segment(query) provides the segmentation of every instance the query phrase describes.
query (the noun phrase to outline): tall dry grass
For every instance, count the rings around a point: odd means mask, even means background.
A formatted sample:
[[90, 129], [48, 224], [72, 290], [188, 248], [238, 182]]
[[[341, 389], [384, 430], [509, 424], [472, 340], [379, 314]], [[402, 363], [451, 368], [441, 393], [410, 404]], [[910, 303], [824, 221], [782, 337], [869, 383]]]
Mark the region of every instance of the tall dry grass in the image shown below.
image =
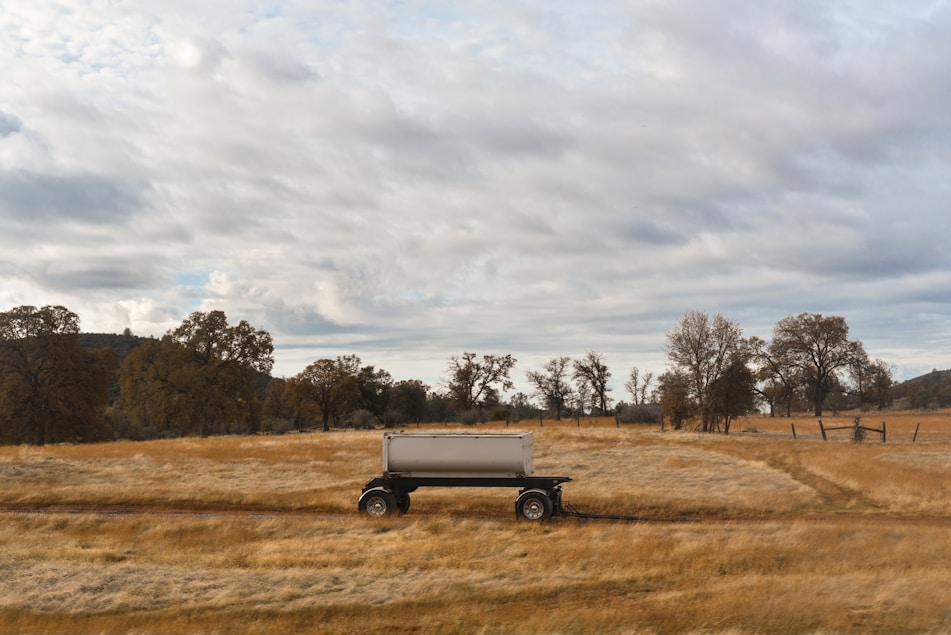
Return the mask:
[[0, 504], [111, 506], [113, 513], [0, 513], [0, 632], [5, 633], [757, 633], [951, 632], [951, 444], [937, 440], [857, 444], [787, 436], [766, 421], [751, 424], [762, 431], [727, 436], [669, 432], [599, 421], [519, 427], [535, 431], [536, 473], [573, 476], [564, 493], [582, 511], [697, 517], [699, 522], [605, 522], [558, 519], [542, 525], [514, 521], [514, 490], [420, 489], [406, 516], [374, 522], [357, 516], [354, 505], [362, 484], [380, 472], [380, 432], [354, 432], [250, 438], [244, 437], [76, 446], [0, 448]]
[[945, 526], [884, 521], [867, 528], [845, 520], [670, 525], [560, 522], [541, 527], [508, 521], [430, 517], [394, 519], [390, 521], [223, 518], [103, 518], [57, 517], [10, 518], [0, 525], [5, 574], [0, 580], [1, 632], [200, 633], [357, 633], [412, 632], [430, 633], [813, 632], [939, 632], [951, 626], [948, 559], [951, 555]]

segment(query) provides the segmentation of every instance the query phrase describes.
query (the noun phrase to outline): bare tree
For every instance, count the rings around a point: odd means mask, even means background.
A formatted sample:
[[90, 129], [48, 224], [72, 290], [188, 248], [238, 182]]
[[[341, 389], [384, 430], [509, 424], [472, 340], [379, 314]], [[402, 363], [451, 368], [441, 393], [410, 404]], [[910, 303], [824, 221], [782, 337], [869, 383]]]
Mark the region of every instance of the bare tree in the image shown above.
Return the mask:
[[717, 312], [712, 319], [704, 312], [690, 311], [684, 315], [677, 329], [667, 333], [667, 351], [670, 361], [690, 378], [690, 389], [701, 417], [703, 432], [713, 432], [713, 411], [710, 396], [710, 389], [740, 353], [744, 345], [741, 329], [737, 322], [726, 318]]
[[585, 415], [585, 407], [589, 405], [591, 401], [591, 388], [587, 382], [580, 382], [577, 386], [576, 390], [574, 393], [574, 403], [575, 415], [580, 427], [580, 418]]
[[571, 361], [570, 357], [563, 356], [551, 358], [545, 366], [544, 371], [529, 371], [526, 375], [527, 379], [535, 388], [535, 394], [542, 398], [546, 406], [555, 411], [556, 419], [560, 420], [563, 412], [568, 403], [573, 392], [572, 386], [569, 381], [568, 368]]
[[514, 385], [509, 375], [517, 360], [510, 355], [483, 355], [481, 361], [475, 353], [465, 352], [462, 357], [452, 356], [449, 361], [448, 371], [450, 375], [447, 385], [447, 389], [454, 403], [461, 411], [466, 412], [484, 404], [498, 401], [498, 386], [503, 390], [510, 390]]
[[610, 403], [607, 393], [611, 390], [606, 386], [612, 374], [604, 363], [602, 354], [594, 351], [590, 351], [580, 360], [574, 361], [573, 365], [574, 371], [573, 375], [579, 386], [584, 385], [590, 387], [593, 405], [599, 409], [602, 415], [607, 414]]
[[653, 378], [653, 373], [648, 371], [643, 373], [636, 367], [632, 367], [630, 371], [628, 380], [625, 383], [626, 390], [631, 394], [634, 405], [642, 405], [648, 403], [649, 399], [648, 395]]

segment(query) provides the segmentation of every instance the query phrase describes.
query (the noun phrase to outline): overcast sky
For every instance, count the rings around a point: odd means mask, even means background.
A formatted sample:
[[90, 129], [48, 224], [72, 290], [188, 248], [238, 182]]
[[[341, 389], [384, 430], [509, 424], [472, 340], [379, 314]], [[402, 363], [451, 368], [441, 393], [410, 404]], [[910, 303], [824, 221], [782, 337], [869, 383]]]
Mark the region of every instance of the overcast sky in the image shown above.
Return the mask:
[[232, 323], [244, 319], [275, 337], [275, 375], [292, 376], [316, 359], [352, 353], [399, 379], [419, 378], [432, 383], [445, 376], [448, 357], [466, 351], [515, 355], [517, 381], [551, 357], [601, 351], [614, 375], [617, 400], [631, 365], [659, 373], [665, 368], [665, 335], [688, 309], [722, 313], [766, 340], [778, 319], [805, 311], [844, 316], [870, 355], [895, 364], [898, 380], [951, 366], [951, 9], [946, 1], [537, 0], [396, 1], [238, 0], [3, 0], [0, 10], [0, 311], [23, 305], [63, 304], [80, 316], [83, 331], [161, 335], [196, 310], [223, 309]]

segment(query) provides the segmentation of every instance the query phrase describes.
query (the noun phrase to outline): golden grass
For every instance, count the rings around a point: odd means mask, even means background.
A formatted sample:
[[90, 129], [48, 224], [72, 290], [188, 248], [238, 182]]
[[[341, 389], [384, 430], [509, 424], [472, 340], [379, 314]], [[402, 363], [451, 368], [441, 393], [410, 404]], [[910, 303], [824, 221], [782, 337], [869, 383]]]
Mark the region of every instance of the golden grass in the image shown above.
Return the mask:
[[[541, 525], [514, 521], [514, 490], [423, 489], [414, 494], [409, 514], [376, 522], [356, 516], [354, 504], [363, 484], [380, 471], [380, 432], [360, 432], [0, 449], [0, 579], [0, 633], [660, 633], [937, 633], [951, 630], [951, 442], [939, 441], [951, 418], [928, 420], [929, 440], [856, 444], [792, 436], [768, 419], [747, 422], [761, 431], [726, 436], [667, 432], [600, 421], [518, 426], [535, 432], [536, 474], [573, 476], [564, 493], [581, 511], [697, 517], [699, 522], [615, 522], [560, 519]], [[15, 513], [10, 505], [73, 504], [94, 513]]]

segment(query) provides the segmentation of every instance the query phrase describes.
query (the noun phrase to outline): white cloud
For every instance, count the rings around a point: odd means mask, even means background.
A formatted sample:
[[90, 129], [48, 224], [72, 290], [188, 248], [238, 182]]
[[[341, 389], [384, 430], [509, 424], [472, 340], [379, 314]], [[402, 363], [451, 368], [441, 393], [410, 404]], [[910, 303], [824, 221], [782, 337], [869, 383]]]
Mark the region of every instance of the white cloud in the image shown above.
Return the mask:
[[356, 4], [263, 2], [110, 4], [92, 2], [6, 2], [0, 24], [0, 57], [6, 89], [0, 99], [0, 300], [10, 305], [60, 302], [80, 314], [85, 329], [160, 334], [194, 310], [217, 308], [272, 332], [278, 345], [277, 373], [292, 375], [318, 357], [352, 352], [392, 373], [439, 378], [449, 356], [467, 350], [516, 354], [521, 372], [551, 356], [601, 350], [621, 379], [628, 365], [662, 366], [664, 334], [687, 308], [722, 311], [762, 337], [785, 315], [811, 310], [844, 315], [871, 352], [910, 370], [948, 366], [947, 224], [951, 81], [951, 11], [934, 2], [868, 3], [515, 2]]

